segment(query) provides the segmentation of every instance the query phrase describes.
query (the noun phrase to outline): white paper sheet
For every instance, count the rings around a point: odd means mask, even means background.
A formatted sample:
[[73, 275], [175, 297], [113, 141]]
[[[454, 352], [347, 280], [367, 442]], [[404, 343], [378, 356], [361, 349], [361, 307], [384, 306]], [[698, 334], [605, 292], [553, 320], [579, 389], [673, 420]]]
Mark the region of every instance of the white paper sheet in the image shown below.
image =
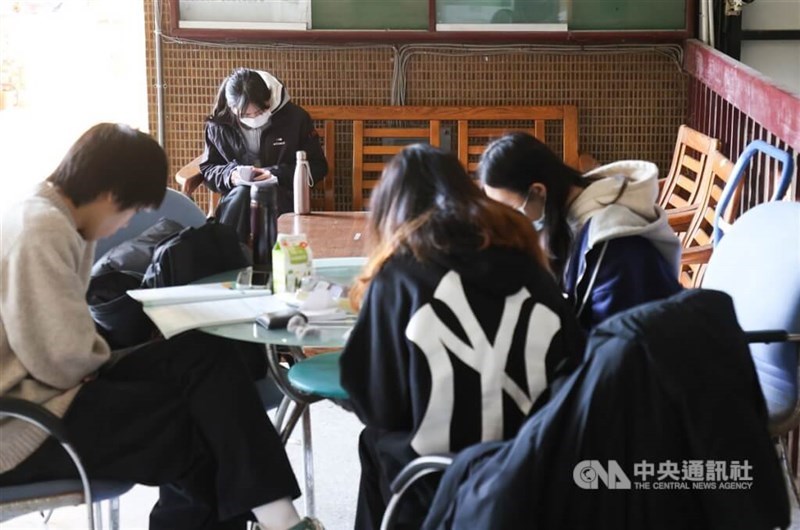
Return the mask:
[[166, 304], [177, 304], [202, 301], [233, 299], [248, 297], [262, 297], [269, 294], [263, 290], [255, 289], [233, 289], [226, 283], [211, 283], [205, 284], [191, 285], [157, 288], [128, 290], [127, 294], [136, 300], [141, 302], [146, 306], [150, 306]]
[[144, 306], [144, 312], [156, 325], [164, 337], [168, 339], [182, 332], [203, 327], [243, 322], [255, 322], [256, 317], [262, 313], [269, 311], [277, 311], [289, 307], [274, 296], [266, 295], [260, 296], [248, 296], [225, 300], [219, 300], [174, 304]]

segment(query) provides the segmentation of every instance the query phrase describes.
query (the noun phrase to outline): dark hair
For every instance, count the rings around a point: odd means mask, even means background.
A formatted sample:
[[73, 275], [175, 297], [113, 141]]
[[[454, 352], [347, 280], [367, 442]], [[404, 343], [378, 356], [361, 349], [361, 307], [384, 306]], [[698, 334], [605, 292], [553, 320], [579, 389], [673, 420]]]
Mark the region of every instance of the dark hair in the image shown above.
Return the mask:
[[572, 235], [567, 222], [567, 199], [572, 186], [584, 187], [588, 184], [579, 171], [569, 166], [545, 144], [529, 134], [522, 132], [514, 132], [498, 139], [489, 144], [481, 157], [478, 173], [481, 182], [491, 187], [510, 190], [525, 196], [533, 183], [539, 183], [545, 186], [547, 190], [545, 205], [545, 228], [552, 269], [560, 278], [572, 245]]
[[70, 148], [56, 169], [46, 180], [63, 192], [76, 206], [91, 202], [106, 191], [111, 193], [122, 210], [135, 207], [154, 208], [160, 205], [166, 193], [168, 166], [166, 154], [159, 144], [149, 135], [122, 124], [100, 123], [87, 130]]
[[238, 68], [222, 82], [218, 90], [218, 94], [209, 120], [236, 123], [237, 116], [230, 110], [235, 108], [240, 115], [251, 103], [262, 110], [268, 109], [271, 98], [271, 92], [265, 81], [257, 71], [245, 68]]
[[546, 269], [547, 265], [535, 232], [526, 218], [513, 210], [486, 197], [467, 173], [456, 156], [426, 144], [415, 144], [405, 148], [390, 161], [371, 197], [369, 222], [370, 242], [373, 247], [367, 266], [351, 292], [351, 300], [357, 307], [370, 281], [392, 255], [407, 253], [422, 261], [432, 260], [437, 256], [473, 252], [492, 246], [518, 249], [530, 255]]

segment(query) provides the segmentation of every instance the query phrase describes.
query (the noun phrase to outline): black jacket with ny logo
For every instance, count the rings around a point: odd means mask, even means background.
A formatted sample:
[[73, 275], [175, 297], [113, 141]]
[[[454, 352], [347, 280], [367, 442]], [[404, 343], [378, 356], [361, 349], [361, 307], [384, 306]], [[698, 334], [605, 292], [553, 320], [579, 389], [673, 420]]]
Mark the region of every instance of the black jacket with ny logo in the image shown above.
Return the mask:
[[366, 426], [380, 431], [379, 451], [390, 481], [403, 465], [418, 455], [456, 451], [480, 441], [511, 439], [528, 416], [548, 395], [551, 383], [579, 366], [582, 354], [583, 335], [572, 312], [549, 273], [528, 256], [518, 251], [491, 247], [483, 251], [455, 256], [442, 256], [435, 261], [422, 263], [409, 255], [392, 256], [370, 284], [359, 313], [359, 317], [341, 357], [341, 380], [350, 397], [350, 404]]

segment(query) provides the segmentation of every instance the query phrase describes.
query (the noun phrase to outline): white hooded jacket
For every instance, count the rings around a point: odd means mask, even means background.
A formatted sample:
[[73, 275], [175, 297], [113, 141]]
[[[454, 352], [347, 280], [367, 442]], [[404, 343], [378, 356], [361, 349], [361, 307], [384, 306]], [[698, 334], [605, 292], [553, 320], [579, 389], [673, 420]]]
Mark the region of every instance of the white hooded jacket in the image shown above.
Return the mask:
[[586, 253], [601, 242], [628, 236], [640, 236], [649, 240], [677, 274], [680, 266], [681, 243], [668, 223], [666, 212], [656, 204], [658, 193], [658, 169], [656, 165], [648, 161], [626, 160], [604, 165], [585, 174], [585, 178], [598, 179], [587, 187], [571, 204], [567, 216], [572, 232], [577, 234], [588, 220], [592, 220], [589, 229]]

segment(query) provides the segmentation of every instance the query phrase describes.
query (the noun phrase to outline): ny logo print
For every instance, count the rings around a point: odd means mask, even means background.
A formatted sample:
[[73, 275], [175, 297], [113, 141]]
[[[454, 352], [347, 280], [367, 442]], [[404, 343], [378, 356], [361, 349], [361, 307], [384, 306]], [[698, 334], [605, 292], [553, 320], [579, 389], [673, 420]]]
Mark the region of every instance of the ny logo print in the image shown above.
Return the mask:
[[434, 293], [434, 298], [444, 303], [451, 309], [467, 335], [468, 343], [460, 339], [436, 314], [429, 303], [415, 312], [406, 329], [406, 337], [417, 345], [425, 356], [430, 368], [432, 382], [430, 398], [423, 419], [410, 444], [419, 455], [450, 450], [450, 428], [454, 403], [453, 370], [448, 353], [456, 356], [479, 375], [482, 407], [481, 420], [482, 441], [502, 439], [503, 434], [503, 392], [508, 395], [523, 414], [527, 414], [536, 398], [546, 388], [545, 357], [553, 338], [560, 328], [560, 319], [552, 310], [541, 304], [535, 305], [528, 320], [525, 342], [525, 369], [528, 388], [523, 389], [505, 373], [506, 362], [509, 355], [514, 332], [519, 323], [522, 305], [530, 296], [530, 292], [524, 287], [506, 299], [494, 343], [490, 342], [468, 303], [459, 274], [451, 270], [441, 280]]

